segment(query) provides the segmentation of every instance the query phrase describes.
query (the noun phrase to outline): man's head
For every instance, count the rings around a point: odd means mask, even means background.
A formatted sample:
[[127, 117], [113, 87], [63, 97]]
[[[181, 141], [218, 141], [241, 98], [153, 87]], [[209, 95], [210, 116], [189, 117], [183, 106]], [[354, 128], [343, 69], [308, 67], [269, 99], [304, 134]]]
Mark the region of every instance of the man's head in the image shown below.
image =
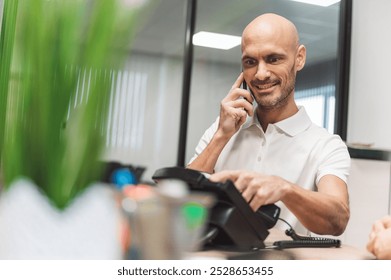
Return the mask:
[[293, 92], [295, 87], [296, 73], [304, 67], [306, 55], [306, 50], [304, 46], [299, 44], [298, 33], [294, 24], [285, 18], [275, 14], [263, 14], [252, 21], [244, 30], [242, 36], [242, 65], [245, 79], [253, 93], [258, 104], [261, 109], [269, 110], [282, 108], [287, 104], [294, 104]]

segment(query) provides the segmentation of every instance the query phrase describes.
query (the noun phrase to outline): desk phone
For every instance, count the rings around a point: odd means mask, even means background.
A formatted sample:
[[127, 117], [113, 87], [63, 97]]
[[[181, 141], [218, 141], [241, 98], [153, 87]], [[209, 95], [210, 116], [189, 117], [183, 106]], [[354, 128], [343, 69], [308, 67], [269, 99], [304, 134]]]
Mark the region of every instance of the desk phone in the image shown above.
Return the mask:
[[181, 167], [168, 167], [157, 170], [152, 177], [153, 180], [158, 181], [162, 179], [178, 179], [186, 182], [189, 186], [190, 190], [210, 193], [214, 195], [217, 202], [211, 209], [203, 244], [205, 248], [215, 248], [233, 250], [246, 251], [266, 248], [263, 242], [269, 234], [268, 229], [272, 228], [277, 222], [280, 212], [280, 208], [273, 204], [262, 206], [259, 210], [254, 212], [231, 181], [227, 181], [222, 183], [209, 181], [201, 172]]

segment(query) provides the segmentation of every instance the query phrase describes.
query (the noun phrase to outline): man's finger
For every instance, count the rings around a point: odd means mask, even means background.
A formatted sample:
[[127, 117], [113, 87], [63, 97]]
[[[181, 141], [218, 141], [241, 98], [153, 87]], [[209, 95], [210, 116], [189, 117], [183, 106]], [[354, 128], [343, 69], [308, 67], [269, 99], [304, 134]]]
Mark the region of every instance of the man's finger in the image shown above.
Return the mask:
[[241, 85], [244, 79], [243, 73], [242, 71], [232, 86], [231, 89], [240, 88]]
[[223, 171], [216, 173], [212, 174], [209, 179], [212, 181], [217, 182], [224, 182], [228, 180], [235, 181], [237, 181], [236, 180], [240, 173], [239, 171], [231, 171], [225, 170], [227, 171]]

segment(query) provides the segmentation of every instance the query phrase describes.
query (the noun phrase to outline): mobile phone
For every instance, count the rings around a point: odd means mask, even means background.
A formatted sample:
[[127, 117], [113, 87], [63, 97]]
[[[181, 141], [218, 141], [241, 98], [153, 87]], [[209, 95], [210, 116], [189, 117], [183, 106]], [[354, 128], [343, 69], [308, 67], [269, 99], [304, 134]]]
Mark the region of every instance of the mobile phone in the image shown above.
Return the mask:
[[242, 84], [242, 88], [246, 90], [247, 90], [247, 84], [245, 80], [243, 80]]
[[[246, 82], [243, 78], [243, 81], [241, 87], [246, 90], [249, 90], [249, 91], [255, 101], [255, 97], [252, 91], [250, 90], [252, 89], [248, 89], [248, 87]], [[252, 104], [251, 101], [250, 103]]]
[[[246, 90], [248, 89], [246, 81], [245, 81], [243, 77], [243, 81], [241, 87]], [[243, 68], [241, 68], [241, 72], [243, 73]]]
[[[243, 79], [242, 86], [241, 84], [242, 89], [247, 90], [248, 90], [246, 81]], [[244, 98], [246, 101], [252, 104], [247, 98]]]

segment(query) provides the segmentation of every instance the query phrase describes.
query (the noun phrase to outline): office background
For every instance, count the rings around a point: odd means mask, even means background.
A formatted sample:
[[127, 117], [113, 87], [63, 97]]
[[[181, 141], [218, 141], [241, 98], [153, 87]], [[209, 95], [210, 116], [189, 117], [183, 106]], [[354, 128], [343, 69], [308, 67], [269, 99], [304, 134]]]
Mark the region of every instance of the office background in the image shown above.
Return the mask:
[[[343, 111], [348, 119], [344, 132], [348, 143], [372, 144], [372, 148], [391, 150], [391, 131], [389, 127], [391, 96], [390, 87], [386, 84], [390, 75], [391, 58], [388, 54], [391, 47], [391, 36], [388, 29], [391, 24], [391, 19], [387, 13], [391, 10], [391, 2], [386, 0], [365, 1], [361, 0], [342, 1], [328, 7], [322, 7], [285, 0], [228, 0], [223, 1], [215, 0], [198, 0], [195, 15], [195, 33], [202, 30], [240, 36], [243, 28], [257, 15], [266, 12], [275, 12], [287, 17], [297, 25], [302, 43], [307, 46], [308, 58], [306, 68], [299, 74], [296, 93], [297, 103], [305, 105], [314, 122], [325, 127], [331, 132], [336, 130], [335, 124], [342, 115], [337, 115], [336, 104], [340, 95], [336, 95], [342, 81], [347, 83], [348, 110]], [[105, 159], [147, 168], [143, 178], [148, 181], [151, 175], [158, 167], [177, 165], [183, 84], [186, 69], [184, 65], [186, 49], [185, 38], [188, 1], [180, 0], [152, 0], [153, 5], [141, 23], [127, 61], [125, 69], [119, 73], [120, 79], [113, 91], [110, 107], [109, 131], [107, 135]], [[240, 72], [240, 46], [227, 51], [198, 47], [194, 47], [192, 65], [185, 149], [185, 163], [191, 158], [196, 144], [204, 131], [218, 116], [219, 104]], [[377, 210], [366, 215], [359, 226], [369, 232], [370, 223], [375, 219], [390, 212], [390, 163], [373, 166], [357, 167], [371, 180], [353, 179], [362, 184], [361, 193], [353, 193], [350, 201], [369, 201], [365, 206]], [[340, 7], [348, 2], [352, 3], [350, 63], [343, 65], [344, 61], [339, 60]], [[81, 83], [87, 84], [93, 73], [85, 69], [80, 76]], [[343, 67], [351, 71], [341, 80], [337, 80]], [[77, 102], [83, 102], [83, 95], [81, 91]], [[382, 191], [372, 192], [372, 184]], [[364, 238], [355, 243], [362, 246]], [[353, 192], [358, 189], [352, 184]], [[0, 0], [1, 8], [4, 1]], [[353, 231], [347, 231], [351, 236]]]
[[[227, 93], [241, 70], [240, 57], [240, 45], [228, 50], [220, 50], [195, 46], [192, 50], [191, 71], [187, 71], [184, 65], [189, 57], [185, 37], [187, 22], [190, 16], [194, 17], [194, 33], [205, 31], [241, 36], [242, 30], [250, 21], [261, 13], [272, 12], [280, 14], [292, 20], [296, 25], [300, 34], [301, 43], [306, 45], [308, 54], [306, 67], [299, 73], [296, 94], [298, 104], [305, 105], [314, 122], [334, 132], [336, 97], [339, 71], [338, 64], [340, 3], [325, 7], [286, 0], [246, 0], [242, 1], [226, 0], [223, 6], [220, 0], [202, 0], [194, 1], [172, 0], [152, 0], [150, 10], [141, 21], [124, 70], [120, 72], [118, 82], [114, 88], [110, 106], [110, 117], [104, 159], [146, 167], [146, 171], [143, 178], [148, 181], [155, 170], [163, 166], [182, 165], [187, 163], [193, 155], [195, 146], [206, 128], [215, 120], [219, 113], [219, 105], [221, 100]], [[181, 109], [184, 90], [188, 95], [189, 101], [186, 125], [181, 127], [180, 119], [185, 119]], [[80, 83], [87, 87], [90, 79], [95, 75], [93, 71], [86, 69], [80, 72]], [[87, 99], [81, 89], [73, 107]], [[187, 75], [190, 81], [189, 88], [182, 87]], [[187, 12], [191, 3], [196, 3], [191, 9], [192, 15]]]
[[[163, 166], [177, 165], [179, 153], [184, 153], [184, 163], [188, 162], [203, 131], [218, 117], [220, 100], [225, 96], [240, 72], [240, 60], [241, 54], [239, 46], [229, 50], [219, 50], [194, 46], [193, 53], [189, 97], [189, 105], [186, 138], [182, 143], [183, 150], [179, 151], [180, 121], [183, 117], [181, 113], [181, 102], [184, 90], [183, 85], [184, 76], [189, 75], [184, 66], [186, 50], [185, 35], [188, 17], [188, 4], [196, 1], [170, 0], [153, 0], [150, 10], [142, 21], [131, 48], [125, 69], [118, 74], [120, 78], [114, 89], [110, 105], [110, 117], [104, 158], [107, 160], [147, 167], [143, 179], [148, 181], [155, 170]], [[338, 37], [340, 12], [340, 2], [328, 7], [323, 7], [286, 0], [246, 0], [242, 1], [226, 0], [223, 6], [220, 0], [198, 0], [194, 11], [195, 23], [194, 33], [201, 31], [208, 31], [240, 36], [243, 29], [251, 20], [261, 13], [270, 12], [278, 13], [290, 19], [297, 25], [302, 43], [306, 45], [308, 50], [307, 66], [298, 76], [296, 96], [299, 104], [305, 105], [316, 123], [334, 132], [335, 101], [337, 74]], [[94, 73], [87, 69], [80, 72], [80, 83], [87, 85]], [[73, 107], [85, 100], [82, 89]]]
[[[145, 102], [137, 105], [138, 112], [127, 120], [134, 123], [129, 125], [133, 130], [129, 136], [132, 140], [126, 150], [118, 145], [109, 147], [108, 158], [120, 158], [120, 160], [147, 166], [146, 179], [156, 168], [178, 164], [179, 143], [180, 121], [183, 116], [180, 111], [183, 89], [183, 77], [189, 73], [183, 73], [186, 48], [185, 41], [187, 3], [192, 1], [172, 0], [168, 1], [158, 1], [150, 18], [138, 32], [130, 59], [129, 72], [145, 77], [145, 94], [138, 91], [132, 93], [127, 90], [127, 96], [143, 96]], [[316, 122], [333, 132], [334, 126], [334, 101], [337, 67], [337, 55], [339, 23], [339, 3], [327, 8], [285, 0], [277, 1], [225, 1], [223, 6], [219, 0], [209, 1], [197, 1], [194, 32], [203, 31], [215, 32], [239, 36], [251, 19], [264, 12], [277, 12], [293, 20], [298, 27], [301, 39], [308, 49], [308, 59], [305, 71], [312, 74], [300, 73], [296, 96], [304, 104], [313, 104], [308, 109]], [[203, 132], [218, 116], [220, 100], [225, 96], [240, 72], [240, 60], [241, 54], [239, 46], [229, 50], [219, 50], [194, 46], [193, 52], [187, 128], [185, 143], [181, 143], [185, 148], [185, 160], [179, 164], [185, 164], [192, 156], [196, 145]], [[129, 112], [129, 105], [122, 110]], [[130, 133], [129, 129], [123, 133]]]

